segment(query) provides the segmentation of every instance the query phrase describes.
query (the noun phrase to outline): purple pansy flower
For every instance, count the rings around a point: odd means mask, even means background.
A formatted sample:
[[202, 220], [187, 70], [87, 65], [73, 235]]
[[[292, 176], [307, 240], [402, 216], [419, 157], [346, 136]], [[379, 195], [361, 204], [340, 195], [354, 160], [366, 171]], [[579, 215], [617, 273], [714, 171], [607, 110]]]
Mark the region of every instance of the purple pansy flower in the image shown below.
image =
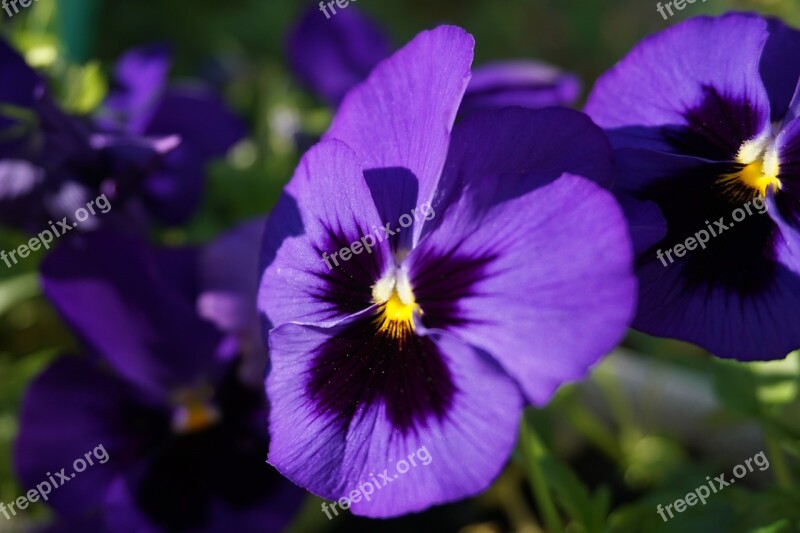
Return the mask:
[[177, 137], [181, 142], [164, 159], [163, 164], [148, 177], [143, 200], [148, 210], [164, 223], [176, 225], [185, 222], [194, 212], [202, 197], [205, 167], [210, 160], [222, 156], [245, 135], [244, 125], [227, 107], [217, 94], [200, 85], [167, 86], [167, 78], [171, 63], [171, 54], [167, 46], [153, 45], [132, 50], [119, 59], [115, 72], [114, 84], [102, 109], [103, 123], [110, 131], [145, 138]]
[[24, 230], [35, 232], [48, 227], [48, 221], [74, 217], [75, 210], [98, 197], [103, 183], [121, 176], [139, 175], [158, 163], [176, 144], [170, 139], [142, 139], [100, 135], [86, 120], [66, 115], [54, 103], [47, 92], [44, 80], [25, 64], [23, 58], [6, 43], [0, 40], [0, 168], [0, 222]]
[[[242, 124], [213, 96], [201, 90], [166, 91], [163, 87], [166, 68], [153, 65], [169, 64], [157, 51], [134, 52], [123, 59], [118, 70], [118, 87], [112, 90], [106, 105], [107, 117], [95, 120], [67, 115], [52, 101], [44, 82], [7, 43], [0, 41], [0, 138], [0, 223], [35, 233], [48, 227], [50, 220], [73, 219], [75, 210], [102, 195], [116, 207], [110, 214], [95, 218], [79, 227], [91, 229], [108, 219], [123, 216], [140, 224], [154, 217], [167, 225], [180, 223], [193, 213], [201, 197], [204, 167], [209, 160], [220, 155], [243, 135]], [[110, 121], [110, 110], [116, 111]]]
[[[779, 358], [800, 347], [800, 330], [786, 325], [800, 322], [800, 139], [798, 79], [800, 75], [800, 33], [776, 21], [749, 14], [730, 14], [717, 18], [700, 17], [686, 21], [645, 40], [599, 80], [590, 97], [586, 111], [611, 137], [620, 167], [616, 188], [638, 201], [655, 203], [666, 221], [667, 236], [650, 240], [651, 245], [639, 249], [637, 272], [640, 281], [639, 310], [633, 326], [649, 334], [678, 338], [699, 344], [718, 356], [747, 360]], [[632, 224], [655, 226], [653, 210], [632, 215]]]
[[[243, 381], [241, 371], [249, 363], [237, 355], [248, 349], [240, 335], [227, 335], [197, 314], [198, 303], [208, 291], [218, 292], [224, 284], [205, 285], [208, 279], [256, 279], [257, 258], [229, 257], [198, 249], [153, 249], [132, 237], [101, 230], [66, 242], [45, 259], [42, 269], [44, 291], [86, 345], [89, 357], [62, 357], [32, 383], [24, 399], [15, 456], [16, 471], [26, 490], [47, 479], [47, 473], [70, 469], [76, 459], [100, 445], [110, 458], [84, 471], [50, 494], [49, 502], [65, 525], [95, 522], [94, 531], [280, 531], [288, 524], [304, 494], [264, 463], [268, 437], [264, 420], [268, 411], [262, 386]], [[224, 237], [225, 247], [256, 248], [260, 236], [245, 226]], [[249, 322], [237, 315], [225, 320], [218, 308], [215, 315], [231, 333], [241, 331], [239, 325]], [[238, 295], [250, 301], [255, 315], [255, 293]], [[235, 300], [236, 289], [228, 285], [229, 300]]]
[[353, 6], [340, 12], [335, 19], [329, 20], [314, 6], [310, 6], [291, 30], [287, 39], [287, 55], [290, 66], [300, 81], [332, 107], [338, 107], [347, 92], [353, 87], [365, 79], [376, 65], [391, 54], [392, 46], [380, 27]]
[[[201, 250], [198, 257], [200, 277], [200, 283], [203, 289], [197, 300], [197, 309], [201, 317], [213, 323], [221, 330], [236, 340], [236, 351], [242, 358], [240, 375], [243, 381], [254, 386], [262, 386], [267, 357], [266, 349], [261, 337], [259, 320], [256, 307], [259, 280], [257, 274], [260, 248], [266, 217], [259, 217], [240, 225]], [[233, 260], [237, 263], [236, 269], [228, 266]]]
[[[393, 48], [383, 30], [351, 4], [347, 9], [337, 10], [337, 15], [327, 18], [316, 5], [309, 7], [289, 34], [287, 44], [289, 64], [298, 78], [313, 92], [334, 108], [339, 106], [348, 91], [366, 78], [376, 65], [390, 55]], [[533, 108], [539, 108], [556, 105], [569, 105], [575, 102], [580, 92], [580, 83], [576, 76], [540, 62], [518, 60], [489, 64], [476, 68], [461, 105], [460, 113], [464, 115], [483, 109], [495, 109], [512, 105]]]
[[[269, 337], [271, 367], [265, 384], [271, 402], [269, 462], [293, 481], [326, 499], [350, 498], [363, 482], [380, 483], [368, 501], [352, 499], [354, 513], [381, 518], [411, 512], [478, 493], [499, 473], [512, 450], [524, 401], [542, 405], [563, 382], [579, 379], [623, 336], [635, 299], [631, 244], [620, 208], [606, 190], [612, 174], [612, 153], [602, 132], [580, 113], [561, 108], [534, 111], [519, 108], [477, 113], [453, 125], [470, 77], [474, 40], [458, 27], [442, 27], [422, 34], [375, 69], [366, 82], [349, 92], [324, 140], [306, 154], [267, 224], [259, 305]], [[425, 448], [430, 464], [401, 471], [416, 451]]]

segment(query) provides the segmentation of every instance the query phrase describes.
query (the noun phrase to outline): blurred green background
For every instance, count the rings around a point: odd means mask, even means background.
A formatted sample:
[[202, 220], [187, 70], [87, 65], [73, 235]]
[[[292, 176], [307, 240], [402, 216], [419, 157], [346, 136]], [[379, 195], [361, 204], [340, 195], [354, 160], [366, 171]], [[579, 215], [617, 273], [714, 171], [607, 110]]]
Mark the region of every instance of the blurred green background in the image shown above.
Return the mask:
[[[621, 350], [603, 363], [586, 383], [565, 387], [547, 409], [529, 412], [513, 462], [490, 490], [477, 498], [397, 520], [377, 521], [342, 517], [329, 522], [320, 511], [320, 500], [311, 497], [292, 531], [462, 531], [466, 533], [561, 531], [750, 531], [769, 532], [800, 531], [800, 472], [797, 461], [800, 451], [800, 360], [794, 355], [781, 362], [748, 365], [722, 362], [691, 346], [632, 333]], [[270, 210], [300, 156], [297, 133], [312, 138], [326, 129], [331, 111], [300, 88], [287, 70], [283, 48], [284, 36], [306, 2], [294, 0], [40, 0], [10, 20], [0, 11], [0, 33], [22, 50], [29, 62], [46, 73], [62, 104], [75, 113], [89, 113], [103, 99], [112, 62], [128, 48], [158, 40], [174, 46], [177, 78], [199, 77], [217, 84], [250, 127], [251, 136], [210, 169], [204, 207], [187, 228], [157, 231], [153, 238], [169, 244], [207, 241], [237, 221]], [[665, 22], [651, 0], [403, 0], [361, 0], [355, 5], [383, 25], [399, 47], [421, 30], [445, 22], [461, 25], [477, 37], [476, 64], [508, 58], [538, 58], [579, 74], [587, 91], [596, 77], [622, 57], [639, 39], [690, 16], [734, 10], [755, 10], [800, 26], [800, 2], [793, 0], [699, 0]], [[19, 403], [27, 382], [55, 355], [78, 346], [39, 293], [36, 257], [11, 270], [0, 267], [0, 501], [8, 501], [20, 494], [10, 466]], [[656, 514], [656, 504], [667, 504], [763, 450], [770, 460], [770, 469], [748, 475], [742, 483], [713, 496], [705, 506], [692, 507], [666, 524]], [[40, 506], [28, 516], [6, 524], [0, 517], [0, 531], [25, 530], [48, 517]], [[0, 229], [0, 249], [9, 249], [24, 241], [22, 235]]]

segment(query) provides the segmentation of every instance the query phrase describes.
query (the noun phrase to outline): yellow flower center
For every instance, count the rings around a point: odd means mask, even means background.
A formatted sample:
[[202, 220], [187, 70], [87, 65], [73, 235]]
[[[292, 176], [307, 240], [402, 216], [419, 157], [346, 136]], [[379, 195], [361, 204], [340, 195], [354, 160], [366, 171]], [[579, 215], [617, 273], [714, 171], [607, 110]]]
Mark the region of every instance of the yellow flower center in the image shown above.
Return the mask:
[[399, 339], [414, 331], [414, 316], [415, 312], [421, 313], [421, 309], [416, 302], [408, 280], [404, 272], [393, 271], [383, 278], [373, 286], [373, 299], [375, 303], [380, 305], [377, 321], [380, 330], [388, 333], [392, 338]]
[[764, 197], [768, 189], [773, 186], [779, 188], [781, 184], [776, 176], [765, 174], [763, 163], [754, 162], [748, 165], [741, 171], [740, 178], [747, 186], [758, 191]]
[[766, 147], [767, 143], [764, 139], [757, 139], [743, 144], [737, 155], [737, 162], [741, 164], [743, 168], [734, 173], [725, 175], [720, 178], [719, 182], [730, 196], [737, 200], [748, 200], [757, 195], [765, 197], [770, 189], [777, 190], [781, 189], [782, 185], [778, 177], [780, 172], [776, 150], [772, 147]]
[[219, 421], [221, 412], [210, 402], [213, 392], [209, 386], [195, 390], [188, 390], [180, 392], [174, 398], [175, 407], [173, 412], [172, 423], [173, 431], [182, 434], [198, 432], [207, 429]]
[[408, 304], [404, 303], [395, 290], [389, 300], [385, 303], [380, 317], [381, 323], [380, 328], [389, 332], [393, 337], [397, 337], [409, 331], [414, 331], [413, 316], [415, 311], [419, 307], [414, 303]]

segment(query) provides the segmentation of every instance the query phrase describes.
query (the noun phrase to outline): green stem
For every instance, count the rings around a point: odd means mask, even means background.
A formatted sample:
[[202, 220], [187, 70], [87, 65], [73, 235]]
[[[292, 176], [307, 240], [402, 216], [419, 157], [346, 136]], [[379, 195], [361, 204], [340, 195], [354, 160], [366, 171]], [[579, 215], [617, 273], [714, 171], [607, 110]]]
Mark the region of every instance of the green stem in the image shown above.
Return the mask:
[[588, 440], [602, 452], [612, 460], [619, 463], [622, 459], [622, 452], [618, 443], [613, 433], [607, 429], [605, 425], [597, 417], [580, 405], [570, 405], [566, 411], [567, 417], [572, 426], [576, 429]]
[[565, 530], [548, 487], [544, 473], [541, 468], [540, 462], [547, 452], [544, 445], [524, 416], [521, 431], [521, 444], [533, 495], [536, 501], [547, 529], [551, 533], [561, 533]]
[[486, 496], [493, 495], [493, 504], [503, 509], [515, 531], [522, 533], [546, 533], [537, 522], [521, 491], [524, 473], [521, 469], [508, 468], [501, 476], [494, 485], [494, 490], [489, 492]]
[[624, 392], [624, 388], [619, 385], [617, 377], [613, 372], [612, 366], [615, 361], [609, 360], [597, 368], [593, 376], [595, 381], [603, 392], [614, 420], [620, 429], [620, 433], [624, 433], [632, 431], [636, 431], [637, 425], [635, 421], [636, 418], [630, 406], [630, 402]]
[[774, 475], [779, 486], [783, 488], [790, 488], [792, 485], [792, 478], [786, 461], [777, 438], [771, 430], [765, 429], [765, 439], [768, 455], [770, 460], [770, 464], [773, 468]]

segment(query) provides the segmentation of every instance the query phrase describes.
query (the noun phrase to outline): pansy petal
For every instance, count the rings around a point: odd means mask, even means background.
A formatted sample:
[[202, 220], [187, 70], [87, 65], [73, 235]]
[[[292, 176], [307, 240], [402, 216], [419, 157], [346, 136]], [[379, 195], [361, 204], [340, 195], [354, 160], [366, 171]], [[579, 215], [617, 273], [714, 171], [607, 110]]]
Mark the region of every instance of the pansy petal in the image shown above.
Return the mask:
[[[775, 194], [769, 194], [766, 202], [767, 212], [778, 228], [772, 239], [772, 256], [782, 267], [800, 277], [800, 221], [797, 217], [797, 212], [793, 210], [788, 210], [784, 202], [781, 202]], [[800, 341], [795, 341], [796, 345], [800, 346]]]
[[[447, 154], [450, 133], [463, 95], [469, 81], [474, 39], [461, 28], [445, 26], [420, 34], [402, 49], [376, 67], [368, 79], [348, 93], [325, 138], [339, 138], [356, 151], [368, 176], [373, 171], [383, 172], [369, 187], [377, 190], [383, 185], [392, 188], [392, 183], [381, 183], [398, 180], [398, 171], [416, 178], [416, 188], [408, 187], [404, 198], [393, 197], [393, 201], [387, 205], [382, 194], [375, 194], [381, 219], [387, 222], [393, 221], [394, 209], [398, 203], [409, 209], [431, 200], [436, 189]], [[422, 226], [415, 225], [414, 236], [419, 236]]]
[[196, 211], [202, 200], [205, 182], [205, 176], [204, 159], [197, 154], [188, 146], [180, 146], [165, 157], [163, 162], [163, 166], [160, 170], [148, 173], [146, 179], [142, 185], [143, 199], [149, 213], [163, 224], [170, 226], [176, 226], [185, 223]]
[[[653, 150], [634, 148], [623, 148], [615, 151], [616, 171], [614, 191], [619, 191], [636, 196], [661, 183], [668, 182], [683, 174], [695, 172], [702, 172], [703, 168], [721, 167], [721, 163], [697, 157], [667, 153]], [[710, 170], [709, 175], [717, 171]], [[680, 189], [677, 184], [675, 189]]]
[[[205, 431], [172, 438], [147, 455], [147, 459], [128, 472], [125, 480], [119, 480], [111, 486], [105, 503], [106, 521], [111, 531], [206, 531], [210, 532], [237, 531], [281, 531], [292, 518], [303, 498], [303, 492], [280, 475], [263, 460], [267, 442], [254, 435], [243, 435], [239, 428], [227, 427], [222, 426]], [[204, 476], [196, 476], [198, 465], [204, 465]]]
[[[604, 132], [582, 113], [568, 109], [554, 108], [539, 110], [513, 108], [477, 113], [464, 119], [454, 129], [446, 165], [436, 195], [434, 206], [440, 211], [464, 194], [475, 196], [472, 204], [487, 207], [485, 192], [473, 184], [489, 181], [485, 176], [502, 176], [502, 190], [505, 198], [513, 198], [527, 193], [534, 188], [556, 179], [566, 172], [592, 179], [604, 187], [610, 187], [613, 179], [613, 153]], [[530, 179], [531, 175], [539, 176], [537, 180]]]
[[391, 46], [381, 28], [353, 6], [348, 9], [338, 11], [333, 17], [329, 14], [325, 16], [316, 5], [305, 11], [296, 25], [290, 32], [287, 41], [287, 53], [290, 65], [294, 73], [308, 88], [334, 107], [338, 106], [348, 91], [366, 78], [376, 65], [391, 54]]
[[588, 180], [567, 174], [560, 178], [514, 199], [505, 199], [504, 176], [482, 182], [480, 196], [490, 208], [478, 211], [466, 197], [443, 212], [441, 225], [428, 235], [407, 258], [410, 284], [426, 326], [450, 331], [470, 344], [492, 355], [519, 383], [531, 401], [540, 405], [547, 401], [555, 389], [564, 382], [584, 377], [588, 369], [619, 342], [634, 311], [635, 291], [631, 244], [623, 213], [611, 194]]
[[[288, 324], [273, 331], [270, 339], [272, 368], [267, 380], [267, 390], [272, 402], [270, 421], [271, 440], [269, 462], [290, 479], [318, 495], [331, 500], [349, 496], [354, 490], [373, 493], [351, 507], [355, 514], [374, 517], [395, 516], [470, 496], [484, 489], [499, 474], [513, 447], [522, 407], [522, 397], [516, 385], [499, 367], [478, 351], [443, 333], [434, 333], [418, 342], [431, 343], [432, 356], [442, 358], [455, 392], [448, 410], [441, 418], [433, 415], [417, 422], [410, 431], [398, 431], [391, 414], [425, 398], [393, 389], [387, 400], [377, 402], [359, 401], [359, 389], [369, 395], [368, 379], [377, 387], [411, 382], [416, 377], [427, 383], [423, 368], [397, 361], [392, 371], [379, 372], [381, 358], [391, 359], [391, 354], [380, 354], [368, 349], [372, 339], [346, 334], [355, 323], [326, 329]], [[341, 395], [357, 401], [343, 413], [324, 409], [309, 391], [318, 359], [342, 335], [349, 337], [354, 357], [364, 358], [362, 372], [338, 376], [326, 394]], [[369, 358], [374, 359], [375, 367], [368, 370]], [[443, 383], [428, 383], [435, 388]]]
[[194, 302], [198, 297], [201, 290], [201, 283], [200, 274], [197, 267], [201, 253], [198, 247], [190, 246], [180, 247], [161, 247], [155, 248], [151, 251], [157, 264], [157, 269], [161, 277], [174, 288], [178, 290], [187, 302]]
[[[288, 322], [333, 323], [372, 305], [371, 285], [377, 282], [393, 261], [386, 241], [380, 242], [373, 236], [373, 248], [351, 246], [366, 236], [375, 234], [380, 220], [356, 155], [349, 147], [335, 139], [318, 144], [306, 154], [267, 223], [262, 260], [263, 275], [260, 286], [258, 308], [272, 327]], [[343, 259], [340, 252], [347, 247], [360, 250], [348, 259]]]
[[[0, 79], [5, 80], [0, 86], [0, 104], [28, 108], [32, 107], [36, 99], [44, 88], [44, 82], [33, 69], [28, 66], [22, 56], [4, 40], [0, 39]], [[4, 113], [0, 113], [0, 120], [2, 120]], [[0, 126], [5, 125], [0, 121]]]
[[[125, 54], [117, 63], [115, 70], [114, 84], [105, 103], [106, 108], [124, 120], [128, 119], [137, 120], [148, 113], [166, 88], [167, 79], [172, 60], [170, 48], [161, 44], [156, 44], [133, 49]], [[136, 124], [130, 125], [136, 130]]]
[[179, 135], [182, 144], [191, 147], [194, 158], [199, 158], [203, 161], [222, 156], [235, 144], [244, 137], [246, 129], [243, 123], [216, 94], [200, 87], [185, 87], [170, 89], [158, 102], [142, 133], [152, 136], [166, 136]]
[[[794, 277], [800, 262], [792, 260], [791, 246], [794, 241], [776, 230], [774, 221], [780, 210], [776, 207], [768, 211], [769, 216], [752, 201], [733, 202], [713, 186], [714, 180], [729, 171], [730, 164], [713, 162], [696, 158], [636, 149], [618, 150], [619, 182], [623, 189], [644, 200], [656, 200], [668, 226], [667, 235], [648, 249], [637, 249], [637, 275], [640, 284], [639, 301], [633, 327], [649, 334], [680, 339], [698, 344], [718, 356], [747, 360], [771, 359], [783, 356], [800, 342], [793, 329], [780, 326], [794, 314], [797, 281]], [[732, 212], [737, 209], [750, 214], [732, 228]], [[681, 258], [675, 255], [676, 244], [684, 247]], [[691, 237], [694, 249], [687, 248]]]
[[193, 154], [190, 147], [182, 143], [178, 135], [155, 138], [110, 134], [94, 134], [91, 139], [92, 147], [100, 151], [111, 177], [102, 186], [113, 200], [142, 199], [149, 214], [168, 225], [176, 225], [183, 222], [193, 213], [202, 197], [204, 161]]
[[15, 227], [28, 225], [26, 221], [35, 220], [39, 225], [47, 215], [43, 208], [42, 203], [44, 194], [42, 188], [45, 176], [44, 170], [24, 160], [0, 159], [0, 222]]
[[244, 295], [257, 293], [258, 283], [258, 267], [260, 252], [266, 219], [263, 215], [238, 225], [224, 234], [202, 250], [200, 261], [201, 282], [204, 290], [236, 293]]
[[266, 217], [259, 217], [237, 226], [201, 250], [199, 266], [202, 292], [197, 302], [198, 313], [204, 318], [212, 322], [222, 331], [235, 335], [239, 345], [238, 351], [243, 357], [241, 368], [242, 378], [248, 383], [261, 383], [267, 358], [266, 350], [260, 332], [257, 308], [257, 299], [259, 279], [258, 267]]
[[197, 308], [199, 315], [213, 323], [222, 331], [233, 334], [253, 331], [258, 332], [258, 323], [254, 303], [250, 299], [236, 293], [224, 291], [206, 291], [201, 293], [197, 301]]
[[[688, 254], [683, 261], [688, 265], [685, 282], [702, 292], [704, 287], [724, 286], [727, 291], [743, 295], [758, 292], [769, 283], [775, 267], [773, 248], [774, 223], [767, 217], [758, 216], [758, 200], [746, 191], [725, 188], [721, 180], [737, 170], [734, 163], [709, 161], [696, 158], [636, 149], [624, 149], [617, 152], [619, 183], [638, 200], [656, 202], [666, 222], [667, 232], [662, 241], [637, 259], [638, 263], [655, 260], [660, 249], [665, 253], [690, 239], [705, 241], [698, 251]], [[733, 213], [738, 210], [745, 215], [732, 231], [728, 231]], [[674, 331], [671, 336], [681, 337], [680, 331]], [[665, 278], [663, 283], [671, 283], [671, 279]], [[656, 276], [651, 282], [659, 282]]]
[[[169, 412], [145, 407], [137, 401], [137, 392], [126, 383], [88, 360], [75, 357], [62, 357], [32, 382], [25, 396], [20, 417], [20, 432], [15, 445], [15, 467], [24, 489], [31, 489], [44, 482], [51, 486], [48, 503], [66, 517], [79, 516], [101, 506], [108, 489], [115, 478], [123, 475], [137, 457], [153, 444], [151, 440], [160, 430], [168, 431]], [[87, 453], [94, 463], [78, 474], [73, 464], [79, 460], [88, 461]], [[49, 481], [51, 473], [55, 475], [56, 488]], [[66, 480], [59, 476], [59, 472], [67, 476]]]
[[[201, 514], [200, 528], [195, 530], [210, 533], [225, 533], [231, 531], [270, 533], [277, 533], [285, 531], [295, 517], [304, 494], [300, 489], [281, 478], [274, 481], [278, 491], [262, 504], [246, 508], [234, 508], [218, 501], [208, 502], [207, 513]], [[162, 533], [167, 529], [157, 524], [143, 512], [128, 482], [120, 478], [112, 485], [106, 504], [105, 531], [113, 532], [126, 530], [141, 533]], [[179, 509], [181, 504], [185, 503], [180, 492], [160, 495], [169, 502], [172, 510]], [[279, 476], [273, 470], [269, 472], [271, 478]], [[88, 531], [84, 528], [80, 533]]]
[[580, 83], [577, 77], [544, 63], [519, 60], [493, 63], [473, 69], [473, 76], [465, 95], [459, 113], [463, 116], [479, 110], [499, 109], [504, 107], [515, 106], [534, 109], [552, 106], [573, 104], [579, 95]]
[[800, 117], [794, 119], [786, 125], [776, 139], [775, 146], [777, 151], [780, 171], [781, 189], [780, 196], [792, 199], [793, 217], [800, 225], [800, 204], [796, 199], [800, 199]]
[[768, 93], [770, 101], [773, 121], [781, 121], [789, 110], [791, 117], [797, 116], [797, 107], [800, 103], [800, 96], [789, 109], [790, 103], [800, 81], [800, 32], [787, 26], [780, 19], [768, 19], [769, 38], [764, 48], [760, 66], [761, 76]]
[[[741, 294], [722, 285], [697, 285], [688, 281], [686, 257], [665, 266], [654, 255], [636, 269], [640, 284], [639, 306], [633, 327], [651, 335], [676, 338], [697, 344], [715, 355], [743, 361], [781, 358], [800, 346], [800, 335], [797, 329], [785, 325], [800, 322], [800, 279], [797, 272], [777, 263], [766, 284], [756, 292]], [[794, 250], [794, 269], [800, 263]], [[703, 253], [697, 250], [688, 254]]]
[[719, 18], [697, 17], [678, 24], [643, 41], [616, 66], [600, 78], [590, 96], [585, 110], [600, 126], [611, 131], [612, 142], [617, 146], [638, 146], [673, 152], [712, 155], [717, 159], [729, 159], [736, 154], [742, 142], [755, 137], [768, 129], [770, 117], [769, 99], [758, 72], [761, 54], [768, 37], [767, 21], [754, 15], [730, 14]]
[[619, 193], [616, 197], [620, 204], [627, 219], [635, 254], [642, 253], [665, 238], [667, 232], [666, 223], [656, 203], [649, 201], [639, 201], [631, 196]]
[[187, 300], [157, 269], [158, 264], [152, 252], [141, 241], [121, 233], [97, 232], [64, 243], [48, 255], [42, 266], [42, 280], [45, 293], [94, 353], [108, 362], [124, 377], [157, 397], [163, 397], [178, 388], [193, 384], [195, 380], [209, 371], [220, 336], [213, 327], [196, 315], [193, 302]]

